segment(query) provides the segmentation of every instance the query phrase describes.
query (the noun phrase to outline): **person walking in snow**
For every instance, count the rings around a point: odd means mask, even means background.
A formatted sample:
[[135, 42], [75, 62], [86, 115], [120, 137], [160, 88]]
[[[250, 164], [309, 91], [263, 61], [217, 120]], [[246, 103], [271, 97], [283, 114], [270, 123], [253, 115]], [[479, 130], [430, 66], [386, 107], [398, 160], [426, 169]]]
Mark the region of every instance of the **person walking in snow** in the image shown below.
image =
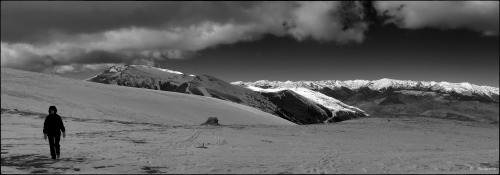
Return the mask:
[[62, 132], [63, 138], [65, 138], [65, 128], [63, 122], [61, 118], [57, 113], [57, 108], [54, 106], [50, 106], [49, 109], [49, 114], [46, 118], [44, 122], [44, 126], [43, 131], [44, 135], [44, 139], [47, 140], [47, 136], [49, 141], [50, 151], [52, 159], [55, 159], [60, 157], [60, 147], [59, 143], [61, 134], [61, 130]]

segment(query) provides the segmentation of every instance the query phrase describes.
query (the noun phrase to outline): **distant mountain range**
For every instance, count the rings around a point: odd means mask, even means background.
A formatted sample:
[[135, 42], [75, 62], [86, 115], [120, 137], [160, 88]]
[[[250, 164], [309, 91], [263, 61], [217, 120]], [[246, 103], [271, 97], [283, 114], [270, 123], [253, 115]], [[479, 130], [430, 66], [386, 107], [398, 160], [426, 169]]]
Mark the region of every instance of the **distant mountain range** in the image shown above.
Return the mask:
[[237, 82], [229, 83], [208, 75], [189, 75], [176, 71], [148, 66], [138, 65], [128, 65], [126, 66], [113, 66], [87, 81], [125, 86], [191, 94], [216, 98], [250, 106], [281, 117], [298, 124], [308, 124], [336, 122], [360, 117], [375, 116], [393, 117], [402, 115], [409, 116], [417, 116], [436, 117], [463, 120], [468, 120], [492, 123], [498, 123], [498, 88], [462, 83], [403, 81], [399, 80], [385, 79], [373, 81], [362, 80], [346, 81], [300, 81], [294, 82], [288, 81], [284, 82], [263, 80], [254, 82]]
[[455, 96], [461, 100], [475, 100], [485, 102], [499, 102], [499, 87], [481, 86], [468, 83], [453, 83], [445, 82], [423, 81], [397, 80], [384, 78], [384, 79], [371, 81], [367, 80], [356, 80], [340, 81], [336, 80], [316, 81], [295, 81], [297, 82], [287, 81], [283, 82], [262, 80], [254, 82], [233, 82], [232, 84], [258, 87], [266, 89], [285, 88], [298, 88], [298, 87], [310, 89], [341, 100], [347, 100], [355, 94], [361, 92], [380, 92], [404, 90], [409, 90], [435, 92], [445, 94], [450, 94]]
[[233, 82], [232, 85], [237, 85], [251, 89], [260, 88], [256, 91], [263, 91], [259, 89], [265, 89], [269, 91], [274, 91], [278, 89], [287, 89], [302, 88], [317, 92], [341, 101], [349, 105], [358, 107], [373, 116], [381, 117], [414, 116], [434, 117], [461, 120], [486, 122], [489, 123], [498, 123], [499, 115], [499, 87], [479, 86], [468, 83], [430, 82], [422, 81], [396, 80], [384, 78], [384, 79], [372, 81], [364, 80], [360, 80], [340, 81], [336, 80], [318, 81], [296, 81], [298, 82], [287, 81], [283, 82], [262, 80], [254, 82]]

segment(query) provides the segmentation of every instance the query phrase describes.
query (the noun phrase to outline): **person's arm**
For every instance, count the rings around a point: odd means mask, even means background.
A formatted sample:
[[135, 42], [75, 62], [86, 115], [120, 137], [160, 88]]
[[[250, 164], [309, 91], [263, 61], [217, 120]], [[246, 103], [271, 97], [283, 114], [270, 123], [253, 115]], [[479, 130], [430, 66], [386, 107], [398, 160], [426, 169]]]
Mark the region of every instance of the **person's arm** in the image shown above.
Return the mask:
[[65, 137], [65, 129], [64, 124], [62, 120], [62, 117], [59, 116], [60, 129], [61, 129], [63, 136], [64, 139]]
[[44, 126], [43, 129], [44, 139], [47, 140], [47, 127], [48, 129], [47, 122], [47, 116], [44, 122]]

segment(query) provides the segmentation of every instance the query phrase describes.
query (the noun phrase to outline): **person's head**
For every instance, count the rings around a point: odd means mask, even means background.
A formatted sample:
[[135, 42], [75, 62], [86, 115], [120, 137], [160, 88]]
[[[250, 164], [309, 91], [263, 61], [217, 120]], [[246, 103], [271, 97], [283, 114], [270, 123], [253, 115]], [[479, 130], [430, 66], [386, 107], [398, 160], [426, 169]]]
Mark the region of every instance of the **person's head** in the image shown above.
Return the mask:
[[57, 112], [57, 108], [54, 106], [50, 106], [49, 109], [49, 114], [56, 114]]

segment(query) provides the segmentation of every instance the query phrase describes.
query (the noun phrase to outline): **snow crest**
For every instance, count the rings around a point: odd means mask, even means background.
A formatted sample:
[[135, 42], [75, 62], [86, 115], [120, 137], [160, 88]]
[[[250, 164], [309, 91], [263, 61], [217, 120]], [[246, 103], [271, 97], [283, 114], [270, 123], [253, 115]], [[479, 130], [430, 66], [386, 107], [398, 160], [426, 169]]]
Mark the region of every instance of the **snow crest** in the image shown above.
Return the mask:
[[475, 85], [467, 82], [458, 83], [426, 81], [397, 80], [393, 79], [383, 78], [383, 79], [371, 81], [367, 80], [349, 80], [345, 81], [333, 80], [311, 81], [284, 81], [286, 82], [276, 81], [261, 80], [254, 82], [241, 82], [243, 81], [233, 82], [232, 85], [253, 86], [265, 89], [295, 88], [304, 88], [312, 90], [319, 90], [326, 87], [327, 88], [334, 89], [347, 88], [353, 90], [357, 90], [361, 88], [368, 88], [372, 90], [381, 90], [390, 88], [401, 89], [421, 89], [444, 92], [448, 93], [453, 92], [464, 95], [469, 95], [478, 94], [487, 96], [491, 98], [499, 95], [499, 88], [497, 87]]
[[370, 116], [367, 113], [360, 109], [352, 106], [347, 105], [340, 101], [334, 98], [325, 95], [319, 92], [314, 91], [309, 89], [300, 87], [288, 88], [265, 89], [253, 86], [247, 86], [248, 89], [259, 92], [277, 92], [285, 90], [290, 90], [306, 98], [327, 108], [331, 110], [333, 114], [332, 118], [335, 117], [336, 113], [340, 111], [348, 112], [353, 113], [359, 112], [365, 114], [366, 116]]

